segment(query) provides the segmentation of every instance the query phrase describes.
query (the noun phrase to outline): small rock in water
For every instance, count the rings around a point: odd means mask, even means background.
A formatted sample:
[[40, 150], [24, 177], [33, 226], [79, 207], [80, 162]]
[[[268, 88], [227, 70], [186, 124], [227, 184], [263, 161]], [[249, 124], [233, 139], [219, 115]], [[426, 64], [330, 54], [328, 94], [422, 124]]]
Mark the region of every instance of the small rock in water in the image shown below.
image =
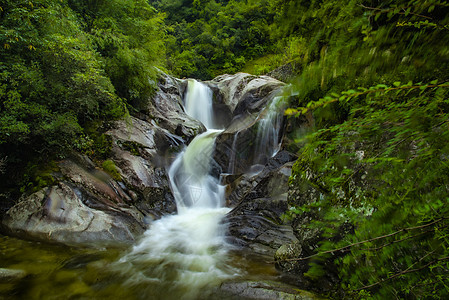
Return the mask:
[[25, 271], [21, 270], [14, 269], [0, 268], [0, 283], [3, 282], [7, 282], [19, 280], [25, 277], [27, 274]]

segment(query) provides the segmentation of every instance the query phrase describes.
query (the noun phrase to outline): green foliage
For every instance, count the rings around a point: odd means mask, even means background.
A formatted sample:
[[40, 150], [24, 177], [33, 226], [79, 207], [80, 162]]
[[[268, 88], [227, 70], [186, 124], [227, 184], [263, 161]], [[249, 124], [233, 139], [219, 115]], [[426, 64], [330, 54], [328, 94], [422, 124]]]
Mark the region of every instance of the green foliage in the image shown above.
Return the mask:
[[147, 1], [114, 0], [100, 3], [86, 13], [86, 7], [91, 6], [98, 1], [84, 1], [76, 6], [76, 10], [86, 19], [91, 21], [89, 31], [92, 35], [96, 50], [100, 53], [106, 64], [105, 69], [113, 84], [119, 96], [126, 99], [130, 105], [138, 108], [144, 104], [155, 88], [154, 84], [158, 71], [156, 67], [160, 66], [164, 51], [163, 41], [164, 35], [164, 30], [162, 26], [162, 16], [156, 13], [153, 7], [149, 5]]
[[58, 180], [54, 177], [54, 173], [59, 171], [57, 164], [53, 161], [45, 164], [35, 165], [37, 164], [30, 164], [27, 166], [27, 170], [23, 177], [20, 190], [22, 193], [27, 192], [31, 193], [36, 192], [45, 187], [53, 184]]
[[270, 25], [272, 18], [269, 1], [241, 1], [237, 0], [225, 1], [206, 0], [202, 1], [197, 0], [193, 1], [179, 0], [175, 1], [151, 1], [154, 6], [167, 14], [168, 31], [167, 50], [168, 68], [176, 75], [180, 77], [192, 77], [202, 79], [209, 79], [224, 73], [235, 73], [241, 70], [248, 61], [262, 56], [273, 51], [273, 42], [270, 38]]
[[0, 143], [5, 152], [13, 152], [15, 147], [20, 151], [24, 144], [41, 152], [61, 154], [70, 146], [71, 142], [82, 130], [81, 126], [84, 122], [107, 115], [118, 115], [107, 110], [114, 103], [120, 104], [109, 81], [105, 76], [96, 54], [87, 41], [88, 37], [80, 29], [72, 13], [63, 6], [44, 1], [35, 1], [33, 5], [30, 1], [15, 1], [3, 6], [2, 23], [0, 38], [6, 46], [0, 53], [2, 63], [0, 67], [0, 87], [1, 109], [0, 113], [1, 139]]
[[[285, 112], [292, 116], [314, 114], [315, 132], [295, 141], [305, 145], [299, 152], [300, 157], [293, 169], [291, 185], [299, 194], [298, 198], [290, 199], [292, 217], [299, 218], [306, 213], [313, 213], [316, 219], [309, 227], [321, 229], [323, 240], [311, 259], [311, 268], [306, 275], [316, 280], [323, 275], [326, 260], [333, 259], [348, 297], [386, 299], [445, 298], [449, 294], [448, 253], [449, 151], [449, 87], [447, 75], [449, 56], [448, 38], [449, 4], [442, 1], [379, 1], [349, 1], [344, 4], [328, 1], [279, 1], [278, 16], [288, 17], [301, 11], [301, 18], [288, 22], [277, 34], [299, 36], [311, 47], [301, 50], [302, 72], [295, 84], [299, 102]], [[343, 230], [348, 223], [354, 226], [354, 232]]]
[[107, 160], [102, 163], [102, 167], [106, 173], [107, 172], [110, 176], [111, 175], [113, 179], [118, 180], [118, 181], [121, 180], [121, 175], [117, 167], [113, 161], [111, 160]]
[[157, 70], [164, 52], [162, 17], [145, 0], [85, 1], [70, 0], [54, 1], [46, 0], [20, 1], [4, 0], [0, 6], [0, 157], [8, 157], [7, 170], [1, 184], [13, 189], [24, 173], [30, 173], [29, 166], [39, 164], [48, 160], [64, 158], [74, 149], [104, 160], [110, 149], [110, 142], [101, 132], [103, 122], [120, 118], [128, 114], [127, 105], [139, 109], [153, 92]]

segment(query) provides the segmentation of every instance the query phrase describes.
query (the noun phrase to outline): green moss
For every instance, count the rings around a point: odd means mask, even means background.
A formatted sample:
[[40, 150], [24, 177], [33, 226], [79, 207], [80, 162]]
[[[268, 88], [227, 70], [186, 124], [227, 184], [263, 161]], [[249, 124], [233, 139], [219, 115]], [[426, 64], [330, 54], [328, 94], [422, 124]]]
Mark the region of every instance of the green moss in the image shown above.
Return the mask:
[[52, 161], [46, 164], [31, 164], [28, 166], [23, 178], [20, 190], [22, 194], [23, 192], [33, 193], [47, 186], [51, 186], [57, 182], [57, 180], [54, 175], [55, 173], [59, 171], [59, 167], [55, 161]]
[[118, 168], [112, 160], [107, 160], [102, 163], [102, 167], [105, 172], [112, 176], [112, 178], [119, 181], [120, 179], [121, 181], [121, 175]]
[[120, 141], [120, 147], [121, 147], [125, 150], [136, 156], [139, 156], [140, 154], [140, 148], [143, 146], [139, 144], [140, 143], [129, 141]]

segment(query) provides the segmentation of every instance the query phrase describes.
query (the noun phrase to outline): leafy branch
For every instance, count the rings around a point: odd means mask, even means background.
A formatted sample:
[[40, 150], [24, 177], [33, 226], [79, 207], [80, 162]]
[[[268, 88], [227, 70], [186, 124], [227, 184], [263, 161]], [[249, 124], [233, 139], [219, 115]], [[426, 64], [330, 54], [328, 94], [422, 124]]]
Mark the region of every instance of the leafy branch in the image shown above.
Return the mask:
[[385, 13], [387, 13], [391, 14], [390, 16], [394, 14], [398, 14], [407, 16], [409, 15], [413, 15], [424, 18], [428, 19], [432, 19], [431, 17], [411, 12], [411, 6], [403, 7], [399, 7], [383, 9], [379, 8], [371, 7], [366, 6], [362, 4], [359, 4], [359, 6], [365, 9], [376, 11], [378, 15]]
[[[434, 18], [418, 13], [412, 12], [411, 9], [415, 6], [397, 7], [393, 7], [384, 9], [366, 6], [360, 3], [359, 6], [365, 9], [375, 11], [375, 20], [377, 20], [381, 14], [387, 13], [389, 18], [396, 14], [402, 15], [406, 16], [411, 15], [426, 19], [425, 23], [421, 21], [419, 22], [398, 22], [396, 26], [414, 26], [418, 28], [422, 27], [439, 27], [446, 30], [449, 30], [448, 25], [443, 25], [438, 23], [430, 23], [429, 20], [434, 20]], [[448, 7], [449, 4], [445, 3], [425, 3], [422, 8], [427, 10], [429, 13], [433, 11], [436, 6], [444, 7]]]
[[412, 22], [397, 22], [396, 26], [399, 27], [412, 27], [412, 26], [417, 28], [426, 27], [436, 28], [439, 27], [446, 30], [449, 30], [449, 25], [443, 25], [435, 23], [429, 22], [427, 19], [426, 21]]
[[[289, 259], [279, 260], [282, 261], [303, 261], [308, 259], [326, 254], [333, 254], [339, 252], [349, 252], [352, 247], [360, 245], [379, 240], [385, 239], [389, 237], [395, 236], [401, 233], [429, 227], [449, 218], [444, 217], [430, 223], [418, 226], [406, 228], [401, 229], [392, 233], [380, 236], [362, 241], [358, 242], [336, 249], [320, 252], [306, 257]], [[396, 242], [390, 242], [379, 248], [379, 249], [389, 245]], [[404, 237], [404, 239], [396, 241], [399, 242], [408, 239]], [[421, 234], [432, 231], [430, 230], [422, 233]], [[420, 235], [419, 233], [418, 235], [409, 237], [410, 238]], [[362, 250], [372, 250], [367, 248]]]
[[323, 107], [332, 103], [339, 102], [346, 103], [350, 101], [351, 99], [366, 95], [373, 94], [379, 95], [394, 91], [400, 92], [403, 91], [410, 91], [419, 89], [423, 92], [428, 89], [443, 88], [449, 88], [449, 83], [447, 79], [439, 84], [437, 80], [435, 80], [427, 84], [419, 83], [413, 84], [411, 81], [403, 85], [399, 82], [394, 82], [392, 87], [384, 84], [379, 84], [370, 88], [358, 87], [358, 91], [353, 89], [339, 93], [331, 93], [331, 95], [321, 98], [317, 101], [312, 101], [308, 103], [306, 107], [293, 108], [289, 108], [285, 111], [285, 115], [298, 117], [318, 108]]
[[449, 256], [434, 260], [428, 263], [421, 267], [414, 269], [410, 269], [410, 267], [403, 271], [394, 274], [377, 282], [370, 285], [364, 286], [360, 288], [354, 290], [354, 291], [358, 291], [371, 288], [381, 284], [392, 279], [399, 277], [406, 274], [420, 271], [429, 267], [432, 265], [437, 263], [441, 261], [449, 260]]

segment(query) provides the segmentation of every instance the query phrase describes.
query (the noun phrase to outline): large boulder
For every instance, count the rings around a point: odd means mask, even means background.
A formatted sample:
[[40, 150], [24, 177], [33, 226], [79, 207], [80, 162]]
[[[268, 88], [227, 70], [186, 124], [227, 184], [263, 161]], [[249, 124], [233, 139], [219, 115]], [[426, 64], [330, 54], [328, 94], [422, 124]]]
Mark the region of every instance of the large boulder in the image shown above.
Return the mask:
[[275, 90], [285, 85], [284, 83], [268, 76], [256, 76], [245, 73], [238, 73], [233, 75], [229, 75], [227, 74], [216, 77], [211, 81], [205, 83], [212, 87], [216, 86], [223, 100], [222, 100], [230, 109], [233, 113], [233, 116], [240, 114], [247, 108], [252, 111], [259, 108], [264, 105], [264, 99]]
[[140, 113], [135, 114], [141, 119], [149, 122], [153, 122], [160, 127], [165, 129], [173, 135], [182, 137], [185, 141], [189, 141], [198, 134], [206, 130], [205, 129], [204, 125], [200, 122], [192, 118], [186, 114], [183, 105], [184, 97], [187, 87], [187, 80], [178, 79], [163, 73], [161, 73], [157, 83], [157, 89], [153, 97], [147, 102], [146, 106], [141, 109]]
[[[9, 210], [3, 220], [3, 224], [9, 232], [16, 235], [29, 237], [41, 240], [55, 241], [71, 245], [89, 244], [93, 243], [97, 246], [115, 244], [119, 242], [129, 242], [134, 240], [135, 236], [143, 232], [143, 222], [135, 222], [135, 218], [144, 218], [137, 210], [131, 210], [125, 206], [120, 210], [118, 203], [115, 207], [111, 206], [105, 211], [87, 206], [85, 202], [94, 198], [86, 199], [82, 192], [78, 189], [62, 182], [57, 185], [49, 187], [22, 199], [19, 203]], [[105, 205], [100, 202], [100, 206]]]
[[221, 297], [228, 298], [232, 299], [255, 299], [259, 300], [266, 299], [302, 300], [317, 300], [321, 298], [307, 291], [300, 290], [295, 286], [284, 283], [266, 280], [267, 281], [262, 281], [226, 282], [221, 284], [220, 291], [225, 294]]
[[255, 76], [244, 73], [238, 73], [234, 75], [223, 75], [218, 77], [207, 83], [212, 88], [216, 87], [219, 92], [218, 98], [227, 105], [232, 114], [232, 119], [224, 131], [217, 138], [214, 160], [221, 166], [223, 173], [244, 173], [249, 172], [252, 165], [256, 163], [265, 163], [269, 157], [259, 151], [257, 142], [260, 134], [260, 121], [267, 115], [266, 107], [275, 97], [280, 95], [285, 84], [273, 78], [266, 76]]
[[159, 127], [153, 122], [149, 123], [136, 118], [131, 118], [131, 127], [126, 121], [117, 121], [114, 129], [109, 130], [106, 134], [110, 137], [112, 142], [111, 157], [115, 164], [120, 175], [122, 184], [133, 203], [140, 210], [147, 215], [156, 218], [168, 213], [176, 212], [176, 207], [174, 199], [169, 186], [169, 181], [167, 173], [167, 168], [182, 145], [182, 139], [178, 136], [173, 135], [165, 129]]

